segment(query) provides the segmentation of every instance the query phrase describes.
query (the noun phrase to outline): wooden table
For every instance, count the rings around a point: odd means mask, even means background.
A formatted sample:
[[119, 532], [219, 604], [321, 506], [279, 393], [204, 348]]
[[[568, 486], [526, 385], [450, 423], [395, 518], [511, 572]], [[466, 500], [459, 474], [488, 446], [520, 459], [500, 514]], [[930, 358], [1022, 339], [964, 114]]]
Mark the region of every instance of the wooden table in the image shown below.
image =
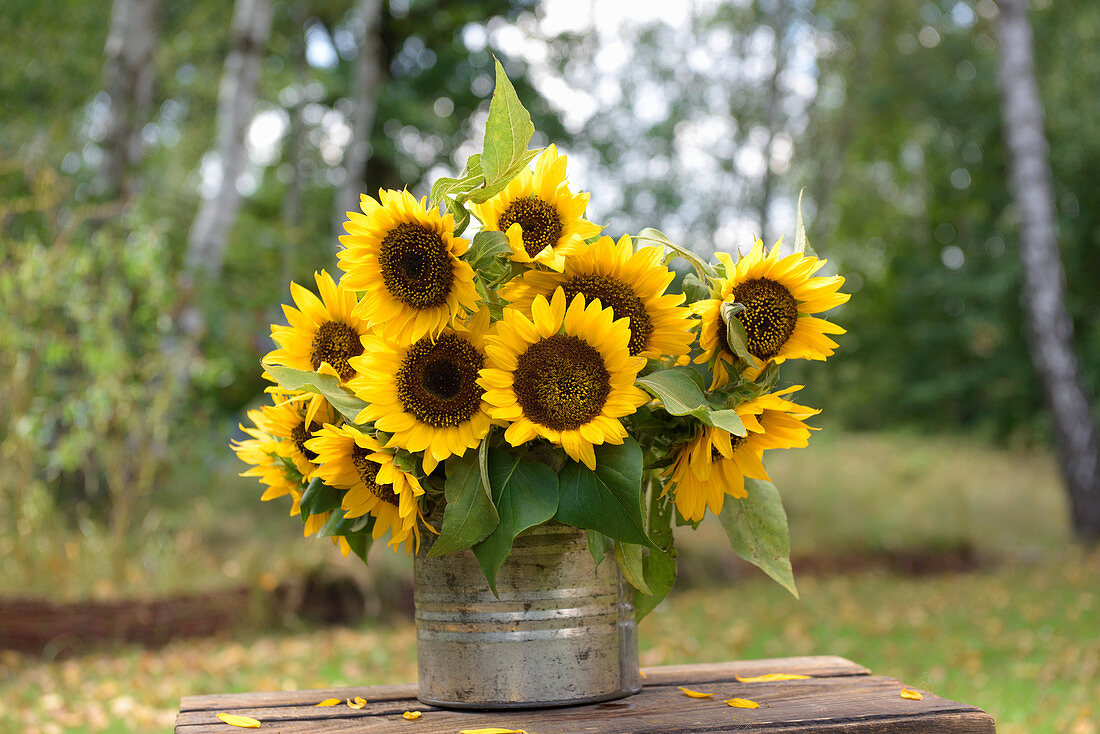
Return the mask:
[[[871, 674], [867, 669], [841, 657], [822, 656], [644, 668], [645, 686], [641, 693], [618, 701], [574, 707], [495, 713], [458, 712], [426, 706], [415, 700], [416, 684], [314, 690], [310, 691], [184, 696], [174, 730], [179, 734], [235, 733], [245, 731], [220, 722], [215, 713], [240, 714], [262, 721], [261, 732], [408, 732], [418, 734], [455, 734], [461, 730], [494, 727], [525, 730], [530, 734], [563, 734], [567, 732], [594, 732], [599, 734], [762, 731], [771, 734], [915, 734], [919, 733], [972, 734], [996, 732], [993, 718], [977, 707], [956, 703], [922, 690], [923, 700], [901, 698], [902, 684], [896, 679]], [[799, 673], [812, 678], [777, 682], [738, 682], [734, 676], [749, 677], [769, 673]], [[760, 703], [757, 709], [729, 707], [722, 700], [739, 697]], [[678, 686], [716, 694], [710, 698], [689, 698]], [[357, 711], [343, 702], [360, 695], [368, 703]], [[338, 706], [316, 707], [316, 703], [329, 698], [342, 699]], [[423, 712], [417, 720], [404, 720], [405, 711]]]

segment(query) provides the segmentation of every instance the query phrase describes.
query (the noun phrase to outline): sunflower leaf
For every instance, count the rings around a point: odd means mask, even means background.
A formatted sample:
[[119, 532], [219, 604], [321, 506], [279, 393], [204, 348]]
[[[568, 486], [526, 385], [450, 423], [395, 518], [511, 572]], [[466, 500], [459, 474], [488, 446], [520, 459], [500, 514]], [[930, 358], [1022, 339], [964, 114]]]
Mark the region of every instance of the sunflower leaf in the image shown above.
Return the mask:
[[439, 536], [428, 554], [432, 557], [464, 550], [481, 541], [493, 531], [499, 522], [499, 516], [490, 496], [482, 485], [478, 455], [469, 451], [460, 457], [453, 456], [445, 461], [446, 475], [445, 492], [446, 504]]
[[795, 248], [796, 252], [805, 254], [817, 258], [817, 254], [809, 243], [807, 237], [802, 212], [802, 200], [804, 192], [804, 187], [800, 192], [798, 201], [797, 210]]
[[713, 267], [690, 250], [674, 243], [661, 231], [648, 227], [642, 229], [634, 239], [638, 241], [648, 241], [658, 244], [671, 250], [691, 264], [699, 279], [704, 282], [709, 278], [716, 278], [716, 272]]
[[321, 395], [342, 415], [350, 422], [357, 423], [357, 416], [368, 404], [342, 385], [337, 376], [279, 366], [264, 363], [263, 366], [267, 374], [282, 388], [292, 391], [304, 391]]
[[649, 535], [662, 550], [651, 550], [644, 555], [642, 561], [642, 569], [646, 583], [651, 590], [650, 594], [636, 593], [634, 599], [636, 620], [639, 621], [655, 608], [670, 592], [675, 582], [677, 569], [675, 548], [671, 525], [674, 508], [674, 504], [669, 497], [662, 498], [654, 497], [650, 503], [648, 529]]
[[500, 519], [499, 524], [486, 538], [471, 548], [494, 594], [496, 594], [496, 575], [511, 550], [515, 537], [525, 530], [545, 522], [554, 516], [558, 505], [558, 479], [552, 468], [540, 462], [529, 462], [499, 449], [489, 449], [488, 476], [492, 491], [492, 498]]
[[614, 542], [615, 557], [624, 578], [641, 594], [652, 597], [653, 593], [645, 582], [643, 567], [643, 548], [639, 544]]
[[713, 296], [709, 285], [694, 272], [688, 272], [681, 281], [681, 290], [685, 295], [688, 303], [709, 299]]
[[[369, 551], [372, 545], [373, 541], [370, 526], [362, 530], [353, 532], [344, 536], [353, 552], [365, 563], [367, 563]], [[366, 515], [369, 517], [373, 518], [373, 516]]]
[[430, 195], [430, 200], [436, 204], [442, 202], [443, 198], [450, 195], [454, 195], [459, 198], [473, 189], [481, 185], [485, 179], [480, 163], [480, 154], [474, 154], [469, 157], [465, 168], [458, 178], [441, 177], [433, 184]]
[[760, 568], [797, 598], [798, 594], [790, 561], [789, 533], [786, 516], [778, 490], [773, 483], [746, 477], [744, 484], [749, 496], [742, 499], [727, 497], [719, 518], [734, 551], [744, 559]]
[[521, 160], [535, 131], [530, 115], [520, 101], [499, 60], [495, 60], [496, 84], [491, 101], [485, 130], [483, 150], [480, 160], [487, 186], [497, 183]]
[[721, 304], [720, 311], [720, 316], [726, 327], [726, 340], [728, 348], [740, 359], [750, 366], [756, 366], [756, 360], [747, 347], [748, 336], [744, 326], [737, 314], [746, 309], [743, 304], [728, 301]]
[[520, 173], [526, 168], [530, 161], [534, 159], [543, 149], [532, 149], [524, 152], [522, 156], [518, 159], [495, 181], [487, 181], [484, 187], [474, 189], [465, 197], [476, 203], [483, 203], [499, 193]]
[[456, 236], [461, 235], [468, 225], [470, 220], [470, 215], [468, 210], [462, 204], [448, 197], [445, 201], [447, 210], [455, 217], [455, 222], [454, 233]]
[[320, 478], [313, 478], [303, 493], [299, 504], [303, 521], [312, 515], [317, 515], [334, 510], [340, 506], [343, 494], [341, 491], [323, 483]]
[[345, 536], [352, 532], [355, 525], [359, 523], [361, 519], [360, 517], [350, 518], [346, 517], [343, 510], [339, 507], [334, 509], [318, 533], [319, 537], [341, 536]]
[[675, 416], [691, 415], [707, 425], [723, 429], [739, 436], [745, 436], [745, 429], [735, 411], [729, 410], [713, 410], [709, 404], [697, 381], [697, 374], [690, 366], [657, 371], [636, 379], [636, 384], [659, 399], [667, 412]]
[[613, 551], [614, 541], [605, 535], [593, 530], [586, 530], [587, 542], [589, 550], [597, 567], [602, 563], [608, 553]]
[[506, 235], [502, 232], [482, 230], [473, 237], [471, 245], [464, 258], [475, 271], [481, 271], [494, 262], [499, 255], [511, 254], [511, 247]]
[[595, 447], [596, 471], [589, 470], [585, 465], [568, 459], [558, 475], [560, 497], [556, 519], [565, 524], [580, 528], [596, 530], [620, 542], [632, 543], [655, 547], [646, 533], [642, 512], [642, 478], [643, 458], [641, 449], [635, 440], [627, 437], [622, 445], [605, 444]]

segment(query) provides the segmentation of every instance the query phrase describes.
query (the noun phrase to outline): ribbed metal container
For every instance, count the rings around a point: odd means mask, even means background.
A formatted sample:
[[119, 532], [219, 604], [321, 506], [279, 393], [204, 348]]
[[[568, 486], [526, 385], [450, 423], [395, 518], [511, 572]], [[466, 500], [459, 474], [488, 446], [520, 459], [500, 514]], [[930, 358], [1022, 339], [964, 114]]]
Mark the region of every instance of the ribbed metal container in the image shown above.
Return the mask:
[[426, 557], [431, 542], [423, 545], [415, 560], [414, 582], [418, 646], [419, 700], [427, 704], [466, 709], [530, 708], [571, 705], [609, 700], [637, 693], [641, 688], [637, 657], [637, 641], [632, 592], [611, 556], [597, 568], [588, 549], [585, 531], [557, 524], [536, 527], [516, 539], [513, 549], [497, 577], [498, 600], [491, 592], [471, 551], [431, 558]]

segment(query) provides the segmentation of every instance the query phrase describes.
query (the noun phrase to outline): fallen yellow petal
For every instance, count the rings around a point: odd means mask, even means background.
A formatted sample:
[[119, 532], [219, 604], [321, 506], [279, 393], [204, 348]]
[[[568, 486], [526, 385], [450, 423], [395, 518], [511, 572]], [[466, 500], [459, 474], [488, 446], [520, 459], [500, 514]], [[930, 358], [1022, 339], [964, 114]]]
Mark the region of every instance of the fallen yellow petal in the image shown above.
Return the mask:
[[705, 693], [696, 691], [680, 686], [679, 689], [685, 694], [690, 697], [695, 698], [707, 698], [716, 694], [712, 693]]
[[459, 734], [527, 734], [526, 730], [518, 729], [492, 728], [482, 728], [476, 729], [460, 730]]
[[723, 701], [729, 706], [738, 708], [755, 709], [759, 707], [758, 703], [747, 699], [737, 698], [734, 698]]
[[743, 683], [764, 682], [771, 682], [807, 679], [811, 676], [801, 674], [779, 673], [770, 673], [761, 675], [748, 677], [735, 676], [736, 681]]
[[913, 700], [922, 700], [923, 697], [921, 693], [917, 691], [903, 688], [900, 693], [900, 696], [903, 698]]
[[323, 700], [315, 705], [317, 707], [325, 707], [338, 705], [341, 701], [337, 698], [331, 698]]
[[261, 722], [252, 718], [238, 715], [223, 713], [217, 713], [216, 717], [225, 723], [234, 726], [244, 728], [260, 728]]
[[644, 671], [640, 670], [639, 671], [639, 675], [642, 679], [646, 679], [647, 677], [646, 673]]
[[352, 700], [347, 700], [347, 705], [354, 709], [360, 709], [364, 708], [367, 702], [364, 698], [357, 696]]
[[405, 711], [402, 715], [404, 719], [411, 721], [418, 719], [422, 716], [422, 712], [418, 711]]

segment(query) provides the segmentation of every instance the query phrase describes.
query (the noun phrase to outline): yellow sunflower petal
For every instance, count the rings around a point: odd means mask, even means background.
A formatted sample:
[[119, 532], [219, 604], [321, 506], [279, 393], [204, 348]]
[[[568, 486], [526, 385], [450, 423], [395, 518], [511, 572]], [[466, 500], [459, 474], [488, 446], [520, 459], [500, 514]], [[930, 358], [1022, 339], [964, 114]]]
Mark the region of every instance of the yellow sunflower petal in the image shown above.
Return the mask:
[[682, 686], [678, 686], [679, 690], [689, 697], [694, 698], [707, 698], [711, 697], [715, 695], [713, 692], [709, 693], [705, 693], [697, 691]]
[[900, 697], [905, 699], [914, 700], [923, 700], [923, 695], [919, 691], [908, 689], [903, 688], [900, 692]]
[[218, 713], [214, 715], [223, 722], [232, 726], [243, 728], [261, 728], [261, 722], [253, 718], [239, 715], [223, 713]]
[[745, 677], [735, 675], [735, 679], [739, 682], [743, 683], [762, 682], [770, 682], [809, 679], [811, 676], [800, 674], [778, 673], [770, 673], [761, 675]]
[[418, 711], [405, 711], [402, 715], [405, 720], [413, 721], [418, 719], [422, 717], [422, 712]]
[[759, 703], [747, 699], [739, 698], [732, 698], [723, 701], [729, 706], [737, 708], [754, 709], [759, 708]]
[[355, 709], [361, 709], [366, 706], [367, 702], [363, 697], [357, 696], [352, 699], [348, 699], [346, 702], [348, 707]]
[[342, 699], [336, 698], [328, 698], [314, 705], [317, 707], [328, 707], [332, 706], [339, 705]]

